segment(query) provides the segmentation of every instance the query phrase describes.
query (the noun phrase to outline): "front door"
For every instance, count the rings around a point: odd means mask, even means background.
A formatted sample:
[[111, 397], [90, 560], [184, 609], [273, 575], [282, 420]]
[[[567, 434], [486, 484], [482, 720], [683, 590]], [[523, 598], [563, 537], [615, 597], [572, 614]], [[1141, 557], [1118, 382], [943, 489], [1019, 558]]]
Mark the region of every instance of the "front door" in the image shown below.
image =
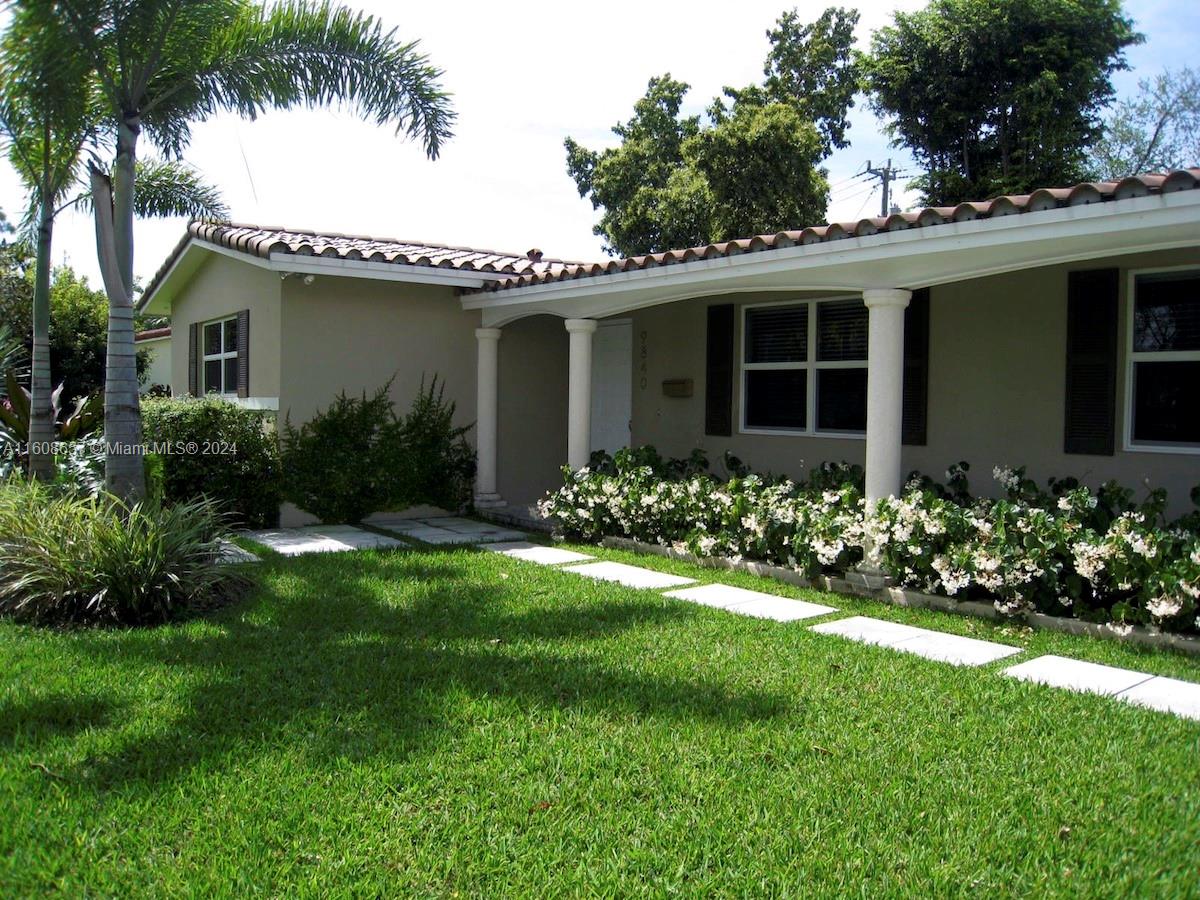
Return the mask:
[[600, 323], [593, 337], [591, 414], [591, 450], [604, 450], [611, 454], [618, 449], [629, 446], [631, 434], [632, 360], [632, 323], [626, 319]]

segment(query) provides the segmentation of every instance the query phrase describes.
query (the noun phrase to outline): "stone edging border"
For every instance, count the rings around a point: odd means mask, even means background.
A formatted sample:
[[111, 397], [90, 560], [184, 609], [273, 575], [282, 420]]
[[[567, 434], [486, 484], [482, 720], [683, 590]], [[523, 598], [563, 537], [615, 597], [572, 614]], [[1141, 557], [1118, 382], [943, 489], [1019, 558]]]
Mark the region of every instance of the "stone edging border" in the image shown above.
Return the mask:
[[875, 599], [897, 606], [933, 609], [976, 618], [1021, 622], [1036, 629], [1089, 636], [1159, 649], [1172, 649], [1189, 655], [1200, 656], [1200, 639], [1135, 626], [1126, 635], [1105, 626], [1072, 618], [1053, 616], [1030, 611], [1016, 616], [1003, 616], [992, 604], [923, 593], [908, 588], [880, 585], [881, 579], [850, 572], [839, 576], [821, 576], [812, 580], [794, 570], [762, 562], [715, 557], [699, 557], [691, 553], [627, 538], [604, 537], [600, 544], [605, 547], [677, 560], [703, 567], [741, 572], [798, 586]]

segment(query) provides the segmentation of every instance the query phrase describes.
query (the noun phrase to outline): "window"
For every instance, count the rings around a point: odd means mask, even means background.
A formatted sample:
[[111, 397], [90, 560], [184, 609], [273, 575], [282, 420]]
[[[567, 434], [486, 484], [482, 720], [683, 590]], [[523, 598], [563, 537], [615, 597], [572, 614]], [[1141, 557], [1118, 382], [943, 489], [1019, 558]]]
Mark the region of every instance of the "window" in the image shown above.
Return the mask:
[[866, 429], [867, 357], [867, 309], [860, 299], [838, 299], [781, 305], [751, 306], [743, 309], [742, 430], [785, 431], [799, 433], [864, 434]]
[[203, 389], [204, 393], [237, 394], [238, 359], [237, 344], [238, 322], [236, 316], [225, 320], [207, 323], [202, 328], [202, 359]]
[[1146, 446], [1165, 449], [1200, 448], [1200, 270], [1139, 273], [1134, 275], [1128, 341], [1127, 410], [1129, 445], [1135, 449]]

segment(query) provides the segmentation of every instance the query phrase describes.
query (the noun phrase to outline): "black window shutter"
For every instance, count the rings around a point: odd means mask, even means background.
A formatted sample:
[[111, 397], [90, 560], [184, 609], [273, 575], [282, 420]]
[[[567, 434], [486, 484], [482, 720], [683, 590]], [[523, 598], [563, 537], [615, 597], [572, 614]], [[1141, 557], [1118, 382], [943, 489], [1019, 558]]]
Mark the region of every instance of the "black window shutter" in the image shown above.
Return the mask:
[[927, 442], [930, 288], [914, 290], [909, 305], [905, 311], [902, 428], [902, 444], [924, 446]]
[[249, 361], [248, 357], [249, 339], [249, 310], [242, 310], [237, 313], [237, 395], [240, 399], [249, 397]]
[[189, 327], [188, 348], [188, 393], [193, 396], [199, 396], [199, 372], [198, 367], [199, 323], [191, 323]]
[[728, 436], [732, 434], [732, 422], [734, 339], [734, 307], [731, 303], [707, 307], [706, 371], [705, 386], [705, 435]]
[[1115, 448], [1115, 398], [1116, 390], [1119, 269], [1111, 268], [1068, 273], [1066, 378], [1064, 451], [1070, 454], [1113, 455]]

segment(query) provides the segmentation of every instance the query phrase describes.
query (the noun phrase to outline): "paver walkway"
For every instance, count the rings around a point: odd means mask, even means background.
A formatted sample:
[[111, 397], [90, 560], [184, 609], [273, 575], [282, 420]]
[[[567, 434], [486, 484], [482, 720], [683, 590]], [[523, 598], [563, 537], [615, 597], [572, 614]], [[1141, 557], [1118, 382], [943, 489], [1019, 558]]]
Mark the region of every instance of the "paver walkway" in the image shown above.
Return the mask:
[[599, 580], [612, 581], [630, 587], [648, 589], [671, 587], [694, 583], [695, 579], [670, 574], [621, 563], [604, 561], [568, 567], [563, 570]]
[[521, 540], [527, 537], [526, 533], [492, 523], [451, 516], [420, 518], [381, 518], [371, 520], [373, 525], [431, 545], [475, 544], [514, 541]]
[[981, 665], [1023, 652], [1021, 648], [862, 616], [855, 616], [813, 626], [811, 630], [825, 634], [832, 634], [860, 642], [878, 645], [939, 661], [962, 665]]
[[525, 541], [514, 541], [479, 545], [482, 549], [514, 558], [545, 565], [557, 565], [591, 560], [595, 558], [582, 553]]
[[[667, 596], [736, 613], [787, 622], [837, 613], [836, 608], [721, 584], [697, 585], [693, 579], [622, 563], [602, 561], [571, 565], [592, 558], [588, 555], [529, 542], [483, 545], [484, 549], [543, 565], [560, 565], [562, 570], [652, 591], [685, 584], [690, 586], [664, 592]], [[1048, 685], [1111, 696], [1119, 700], [1200, 721], [1200, 684], [1049, 655], [1039, 657], [1004, 670], [1006, 676]], [[978, 666], [1023, 653], [1022, 648], [864, 616], [852, 616], [810, 626], [812, 632], [833, 635], [955, 665]]]
[[255, 531], [245, 533], [245, 537], [285, 556], [295, 556], [313, 553], [344, 552], [353, 550], [383, 548], [399, 548], [408, 546], [399, 540], [352, 526], [310, 526], [295, 528]]
[[836, 608], [721, 584], [710, 584], [666, 592], [668, 596], [722, 609], [739, 614], [782, 621], [792, 621], [816, 617], [836, 612]]

